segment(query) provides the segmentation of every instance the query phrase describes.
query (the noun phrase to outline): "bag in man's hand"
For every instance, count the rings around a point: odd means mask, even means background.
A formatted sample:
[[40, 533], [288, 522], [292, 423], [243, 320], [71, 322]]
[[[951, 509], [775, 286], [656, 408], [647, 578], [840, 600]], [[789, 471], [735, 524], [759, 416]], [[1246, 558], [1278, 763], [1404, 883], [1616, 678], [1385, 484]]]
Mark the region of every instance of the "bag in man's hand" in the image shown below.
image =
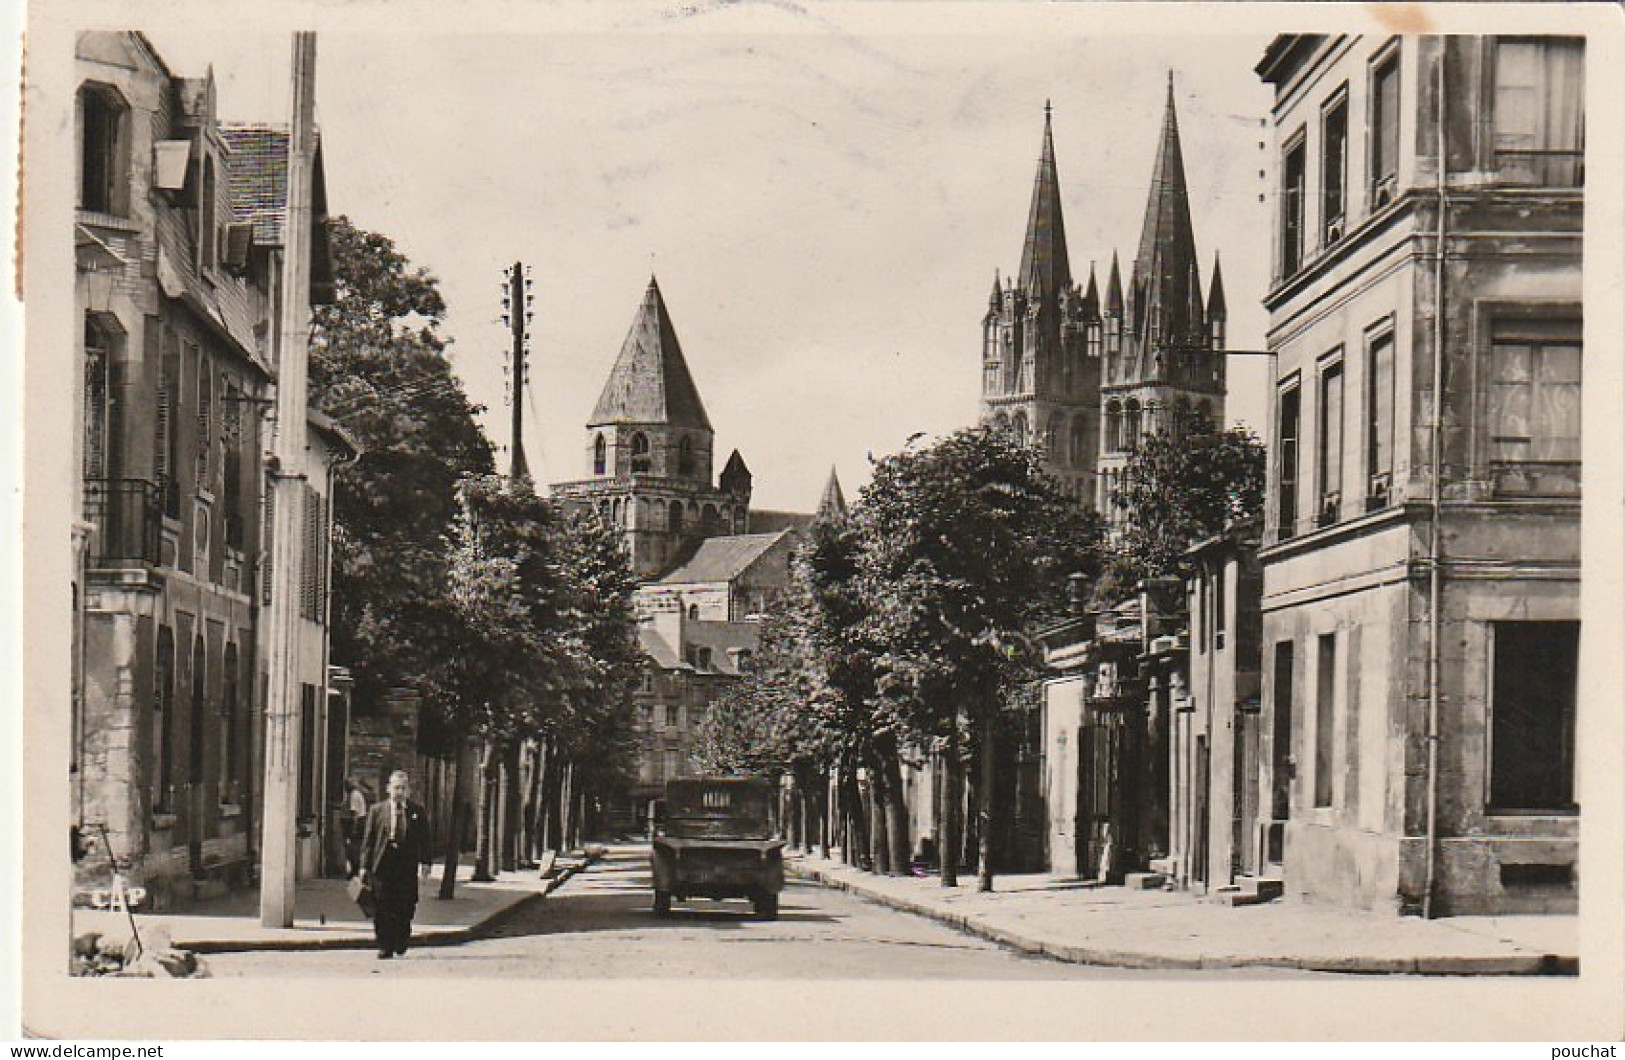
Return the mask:
[[371, 888], [359, 874], [348, 880], [347, 889], [349, 896], [359, 907], [365, 916], [370, 919], [375, 916], [376, 908], [375, 896]]

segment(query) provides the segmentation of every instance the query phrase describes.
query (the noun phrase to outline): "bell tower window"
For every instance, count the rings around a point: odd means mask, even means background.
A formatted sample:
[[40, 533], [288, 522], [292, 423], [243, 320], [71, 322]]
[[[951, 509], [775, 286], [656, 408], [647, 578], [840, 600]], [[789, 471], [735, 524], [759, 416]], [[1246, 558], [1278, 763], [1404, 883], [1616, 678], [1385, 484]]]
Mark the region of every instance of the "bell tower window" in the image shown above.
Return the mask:
[[651, 465], [650, 456], [650, 446], [647, 436], [641, 432], [637, 432], [632, 436], [630, 469], [632, 474], [649, 474]]
[[694, 458], [692, 441], [690, 437], [685, 435], [680, 441], [678, 459], [678, 472], [680, 476], [687, 477], [692, 475], [694, 471]]
[[600, 433], [595, 438], [593, 450], [593, 475], [605, 475], [607, 462], [607, 443], [605, 437]]

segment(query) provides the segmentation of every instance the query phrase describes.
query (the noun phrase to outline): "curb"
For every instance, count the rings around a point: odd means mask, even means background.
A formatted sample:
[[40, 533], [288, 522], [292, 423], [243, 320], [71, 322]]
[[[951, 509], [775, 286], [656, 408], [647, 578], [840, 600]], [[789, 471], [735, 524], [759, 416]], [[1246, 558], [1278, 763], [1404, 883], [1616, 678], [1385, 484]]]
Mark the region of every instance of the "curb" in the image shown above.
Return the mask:
[[[578, 862], [564, 867], [540, 889], [527, 892], [510, 904], [494, 911], [472, 924], [435, 931], [413, 937], [413, 948], [428, 948], [457, 945], [485, 938], [520, 911], [530, 908], [550, 895], [575, 875], [585, 870], [600, 859], [601, 855], [591, 855]], [[175, 940], [176, 947], [198, 954], [262, 952], [326, 951], [372, 949], [377, 945], [369, 934], [339, 937], [244, 939], [220, 939], [191, 941]]]
[[1070, 963], [1143, 970], [1210, 970], [1267, 967], [1350, 974], [1404, 974], [1438, 976], [1578, 976], [1579, 960], [1575, 956], [1544, 954], [1473, 956], [1357, 957], [1325, 957], [1285, 955], [1184, 956], [1073, 945], [1026, 935], [983, 922], [978, 918], [945, 910], [922, 901], [894, 895], [849, 879], [836, 877], [821, 869], [787, 863], [786, 873], [901, 911], [927, 918], [1009, 948]]

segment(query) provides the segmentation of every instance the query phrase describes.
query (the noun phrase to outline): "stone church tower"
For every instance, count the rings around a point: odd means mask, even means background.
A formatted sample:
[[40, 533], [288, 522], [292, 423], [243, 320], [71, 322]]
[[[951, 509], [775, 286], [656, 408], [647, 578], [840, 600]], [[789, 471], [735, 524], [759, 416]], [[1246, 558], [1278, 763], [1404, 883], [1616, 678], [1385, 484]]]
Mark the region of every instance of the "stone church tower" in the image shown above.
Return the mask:
[[659, 577], [684, 562], [703, 538], [746, 532], [752, 477], [737, 449], [729, 456], [717, 485], [713, 485], [714, 432], [684, 357], [657, 282], [653, 277], [587, 426], [586, 457], [590, 478], [553, 485], [552, 494], [562, 502], [594, 506], [603, 519], [623, 529], [635, 574], [642, 578]]
[[1164, 117], [1138, 250], [1125, 292], [1114, 253], [1104, 312], [1105, 340], [1100, 383], [1101, 419], [1098, 510], [1115, 522], [1108, 498], [1141, 436], [1171, 432], [1182, 434], [1201, 421], [1223, 426], [1226, 385], [1224, 343], [1226, 313], [1218, 260], [1206, 299], [1202, 295], [1175, 104], [1171, 72]]
[[983, 374], [980, 421], [1011, 430], [1019, 440], [1042, 445], [1045, 467], [1081, 504], [1092, 505], [1096, 492], [1094, 481], [1099, 433], [1101, 320], [1098, 293], [1092, 271], [1087, 293], [1074, 284], [1070, 270], [1051, 127], [1050, 107], [1046, 102], [1044, 133], [1019, 270], [1015, 278], [995, 278], [983, 324]]

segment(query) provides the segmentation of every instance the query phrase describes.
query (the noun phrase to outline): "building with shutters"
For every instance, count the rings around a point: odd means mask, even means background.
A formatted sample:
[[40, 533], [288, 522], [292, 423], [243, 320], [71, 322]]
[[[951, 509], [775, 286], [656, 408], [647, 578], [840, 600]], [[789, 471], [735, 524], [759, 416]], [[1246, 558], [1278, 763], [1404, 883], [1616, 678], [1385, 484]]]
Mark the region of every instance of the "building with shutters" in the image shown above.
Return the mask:
[[[275, 140], [271, 130], [232, 130], [217, 120], [214, 78], [177, 78], [139, 32], [93, 32], [78, 38], [76, 110], [79, 188], [74, 230], [82, 380], [78, 437], [72, 779], [74, 822], [99, 846], [79, 867], [91, 885], [105, 886], [110, 852], [161, 905], [249, 879], [256, 857], [265, 676], [262, 619], [268, 582], [265, 496], [268, 390], [277, 355], [275, 328], [286, 190], [285, 152], [253, 150], [249, 140]], [[329, 467], [350, 450], [340, 431], [317, 418], [312, 424], [307, 468], [305, 614], [310, 627], [314, 708], [306, 727], [324, 728]], [[319, 162], [317, 166], [312, 297], [323, 301], [331, 288]], [[319, 812], [312, 816], [313, 841], [319, 845]]]
[[1436, 914], [1574, 910], [1580, 845], [1575, 766], [1580, 570], [1580, 415], [1585, 148], [1583, 39], [1555, 37], [1283, 35], [1271, 42], [1256, 71], [1274, 89], [1277, 207], [1268, 343], [1275, 359], [1267, 515], [1261, 542], [1263, 728], [1289, 744], [1285, 874], [1290, 893], [1359, 907]]

